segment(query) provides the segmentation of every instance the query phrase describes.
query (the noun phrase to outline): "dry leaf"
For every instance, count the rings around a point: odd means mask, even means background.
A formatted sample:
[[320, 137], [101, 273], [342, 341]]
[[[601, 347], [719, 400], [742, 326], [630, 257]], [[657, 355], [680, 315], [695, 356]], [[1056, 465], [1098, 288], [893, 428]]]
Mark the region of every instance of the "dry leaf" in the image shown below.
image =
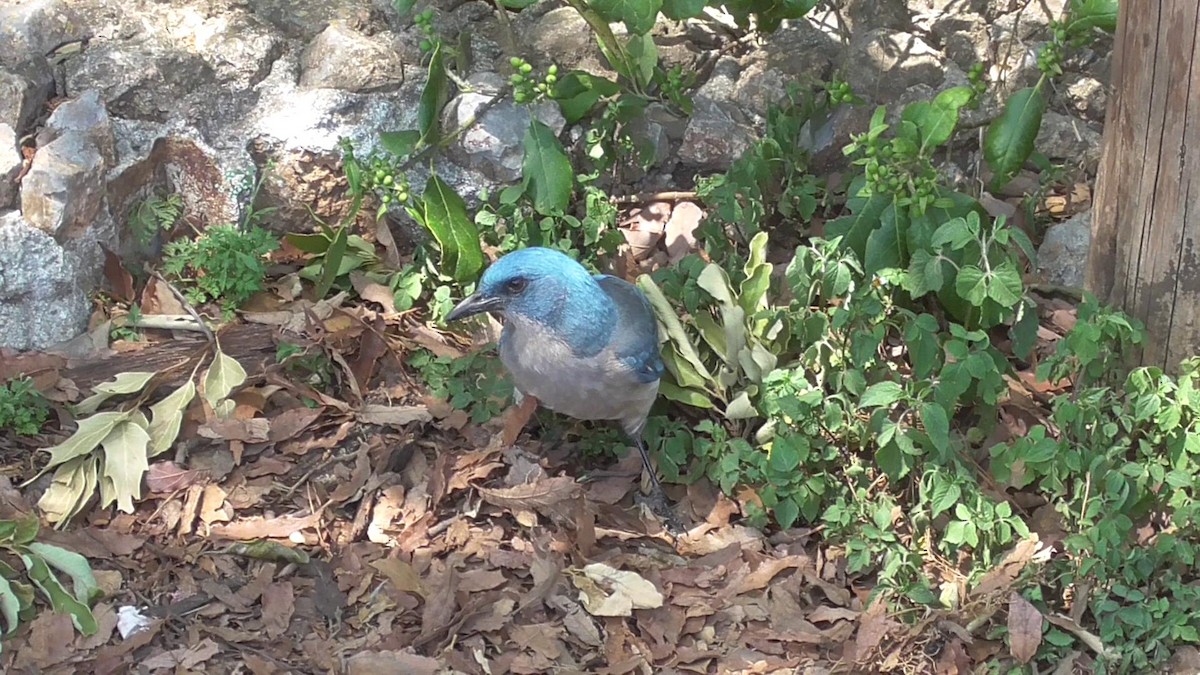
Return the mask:
[[146, 487], [152, 492], [163, 494], [183, 489], [201, 482], [204, 478], [203, 474], [198, 471], [187, 470], [172, 461], [159, 461], [150, 465], [150, 469], [146, 471]]
[[1043, 617], [1040, 611], [1018, 593], [1012, 593], [1009, 602], [1007, 623], [1010, 647], [1013, 656], [1022, 663], [1028, 663], [1036, 654], [1042, 640], [1042, 629]]
[[679, 202], [675, 206], [665, 227], [665, 244], [671, 265], [677, 263], [689, 254], [696, 245], [696, 239], [694, 233], [704, 216], [703, 210], [693, 202]]
[[582, 491], [579, 485], [571, 476], [560, 476], [520, 485], [510, 488], [479, 488], [480, 495], [486, 502], [504, 508], [515, 509], [552, 506], [576, 496]]
[[371, 562], [370, 566], [382, 573], [398, 591], [414, 593], [424, 597], [426, 593], [420, 578], [411, 564], [396, 558], [385, 558]]
[[400, 428], [415, 422], [428, 422], [432, 420], [432, 416], [426, 406], [392, 406], [380, 404], [363, 404], [355, 414], [359, 422], [370, 424]]
[[265, 631], [270, 638], [275, 639], [286, 633], [292, 616], [295, 610], [294, 601], [294, 590], [291, 582], [278, 582], [268, 585], [264, 590], [262, 596], [262, 619]]
[[292, 516], [286, 516], [271, 518], [252, 518], [240, 520], [226, 524], [217, 524], [212, 526], [210, 534], [215, 538], [224, 538], [236, 540], [247, 540], [265, 538], [289, 538], [305, 529], [314, 527], [321, 521], [321, 513], [314, 513], [304, 517]]
[[378, 652], [358, 652], [348, 659], [346, 675], [435, 675], [441, 671], [441, 664], [435, 659], [408, 652], [394, 651], [382, 651]]
[[579, 600], [585, 609], [594, 616], [632, 616], [632, 609], [652, 609], [662, 606], [663, 596], [653, 584], [635, 572], [615, 569], [603, 563], [593, 563], [584, 567], [581, 574], [572, 574], [572, 580], [576, 588], [580, 590]]

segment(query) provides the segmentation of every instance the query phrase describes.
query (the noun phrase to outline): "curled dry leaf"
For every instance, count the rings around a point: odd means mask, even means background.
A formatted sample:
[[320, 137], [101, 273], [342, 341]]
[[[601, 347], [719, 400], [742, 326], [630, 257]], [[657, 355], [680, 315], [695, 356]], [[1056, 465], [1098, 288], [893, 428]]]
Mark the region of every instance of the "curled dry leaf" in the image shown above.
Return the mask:
[[400, 428], [415, 422], [428, 422], [432, 420], [432, 416], [426, 406], [394, 406], [379, 404], [363, 404], [356, 413], [358, 422]]
[[616, 569], [602, 563], [594, 563], [583, 567], [582, 574], [576, 573], [571, 575], [572, 581], [580, 592], [579, 599], [586, 611], [595, 616], [632, 616], [632, 609], [650, 609], [661, 607], [663, 602], [663, 595], [652, 583], [635, 572]]
[[560, 476], [520, 485], [510, 488], [489, 489], [480, 487], [479, 492], [485, 502], [503, 508], [514, 509], [546, 507], [553, 506], [578, 495], [582, 489], [571, 476]]

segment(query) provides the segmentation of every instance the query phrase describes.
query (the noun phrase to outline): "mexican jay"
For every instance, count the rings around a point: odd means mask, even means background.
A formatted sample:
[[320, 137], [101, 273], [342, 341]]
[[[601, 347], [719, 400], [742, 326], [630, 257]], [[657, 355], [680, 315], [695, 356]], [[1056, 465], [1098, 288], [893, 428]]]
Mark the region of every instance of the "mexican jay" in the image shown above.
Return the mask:
[[649, 302], [638, 287], [611, 275], [591, 275], [582, 265], [559, 251], [532, 246], [509, 253], [492, 264], [481, 277], [477, 291], [457, 305], [446, 318], [449, 322], [486, 311], [501, 317], [504, 323], [499, 342], [499, 355], [521, 396], [531, 396], [551, 410], [582, 420], [616, 420], [637, 446], [659, 498], [665, 497], [641, 435], [649, 412], [656, 398], [664, 366], [659, 350], [658, 325]]

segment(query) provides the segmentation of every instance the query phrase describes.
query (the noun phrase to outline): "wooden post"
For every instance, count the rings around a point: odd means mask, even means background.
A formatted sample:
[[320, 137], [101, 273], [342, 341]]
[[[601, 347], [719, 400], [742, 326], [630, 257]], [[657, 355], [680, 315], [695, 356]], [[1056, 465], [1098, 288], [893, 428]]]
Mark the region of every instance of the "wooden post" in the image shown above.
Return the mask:
[[1141, 355], [1141, 363], [1175, 370], [1181, 359], [1200, 353], [1200, 154], [1200, 0], [1121, 0], [1116, 38], [1110, 102], [1107, 110], [1103, 152], [1093, 213], [1092, 240], [1085, 285], [1101, 301], [1117, 307], [1146, 323], [1148, 338]]

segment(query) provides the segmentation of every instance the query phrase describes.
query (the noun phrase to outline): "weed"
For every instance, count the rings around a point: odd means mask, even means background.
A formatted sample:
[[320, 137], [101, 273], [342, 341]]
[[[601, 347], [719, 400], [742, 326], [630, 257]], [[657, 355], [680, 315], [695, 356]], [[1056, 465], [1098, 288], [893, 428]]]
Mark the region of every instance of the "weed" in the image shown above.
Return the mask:
[[218, 302], [224, 313], [230, 314], [263, 288], [266, 271], [264, 256], [278, 248], [278, 243], [269, 232], [257, 226], [245, 231], [233, 225], [224, 225], [210, 228], [194, 240], [177, 240], [168, 244], [164, 251], [163, 271], [180, 282], [185, 295], [192, 304], [198, 305], [211, 301]]
[[19, 435], [30, 436], [38, 434], [49, 417], [50, 409], [49, 403], [35, 388], [32, 380], [28, 378], [17, 378], [0, 385], [0, 430], [9, 430]]

